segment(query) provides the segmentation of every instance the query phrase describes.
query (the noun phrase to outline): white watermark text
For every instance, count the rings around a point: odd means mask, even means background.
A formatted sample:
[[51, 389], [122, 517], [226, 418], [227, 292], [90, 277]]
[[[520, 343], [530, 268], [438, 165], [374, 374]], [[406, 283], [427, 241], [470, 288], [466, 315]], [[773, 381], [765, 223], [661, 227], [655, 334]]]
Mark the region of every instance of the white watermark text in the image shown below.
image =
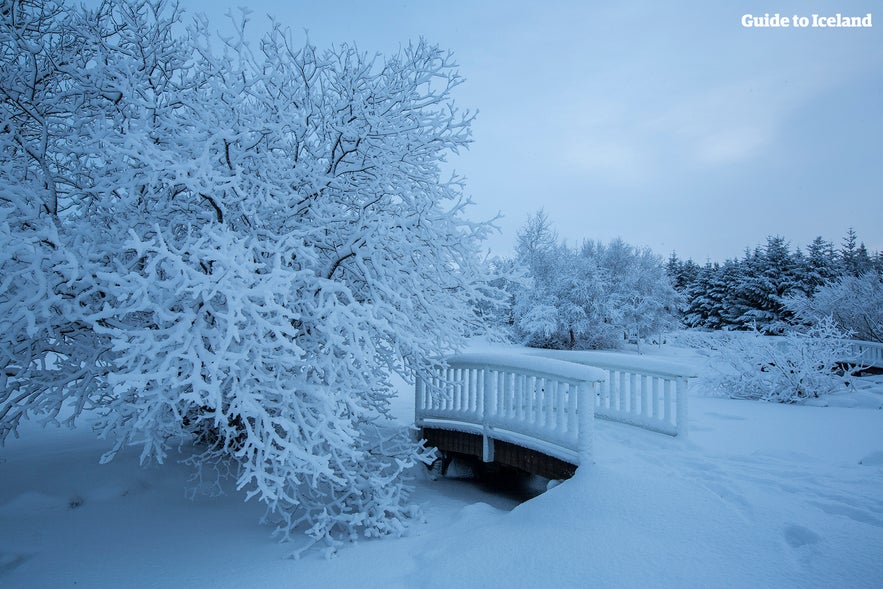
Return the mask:
[[790, 15], [785, 15], [778, 13], [758, 15], [747, 13], [741, 16], [741, 25], [745, 28], [873, 28], [873, 18], [871, 12], [861, 16], [850, 16], [839, 13], [832, 15], [813, 14], [807, 15], [794, 14]]

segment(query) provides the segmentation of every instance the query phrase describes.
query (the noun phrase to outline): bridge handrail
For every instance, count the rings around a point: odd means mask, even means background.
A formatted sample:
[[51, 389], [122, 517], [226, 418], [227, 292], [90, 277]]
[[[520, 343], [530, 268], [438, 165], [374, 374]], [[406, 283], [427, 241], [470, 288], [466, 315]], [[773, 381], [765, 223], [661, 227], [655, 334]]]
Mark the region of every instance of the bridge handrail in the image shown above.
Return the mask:
[[595, 415], [603, 419], [624, 423], [673, 436], [686, 437], [688, 430], [688, 413], [687, 388], [689, 379], [696, 377], [695, 369], [667, 360], [637, 356], [613, 352], [593, 351], [546, 350], [530, 350], [530, 355], [559, 359], [607, 370], [608, 377], [596, 399]]
[[854, 361], [863, 367], [868, 368], [872, 367], [883, 368], [883, 343], [861, 340], [850, 339], [843, 342], [849, 347], [849, 353], [853, 356], [845, 360], [849, 361]]
[[572, 362], [607, 370], [626, 370], [633, 371], [650, 376], [657, 376], [667, 378], [695, 378], [697, 374], [694, 368], [671, 361], [616, 352], [588, 350], [559, 350], [533, 349], [528, 352], [533, 356], [551, 358]]
[[454, 355], [447, 358], [448, 365], [489, 367], [494, 369], [511, 370], [522, 372], [529, 372], [540, 376], [557, 377], [576, 382], [583, 381], [601, 381], [606, 379], [606, 374], [603, 370], [585, 365], [553, 358], [538, 356], [528, 356], [522, 353], [488, 352], [467, 352]]
[[425, 379], [417, 379], [415, 386], [416, 399], [415, 422], [418, 427], [435, 427], [443, 429], [469, 430], [482, 436], [484, 461], [493, 461], [494, 439], [512, 442], [575, 464], [591, 461], [594, 406], [593, 400], [600, 392], [600, 385], [607, 377], [603, 370], [554, 359], [533, 357], [520, 353], [483, 352], [458, 354], [447, 359], [447, 367]]

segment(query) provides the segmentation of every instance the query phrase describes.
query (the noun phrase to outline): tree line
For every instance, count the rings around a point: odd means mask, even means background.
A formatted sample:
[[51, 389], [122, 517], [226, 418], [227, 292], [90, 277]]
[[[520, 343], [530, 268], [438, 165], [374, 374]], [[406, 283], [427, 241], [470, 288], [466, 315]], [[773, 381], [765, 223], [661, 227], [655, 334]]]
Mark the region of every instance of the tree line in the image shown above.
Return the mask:
[[852, 228], [848, 230], [839, 247], [821, 237], [816, 237], [804, 251], [799, 248], [792, 250], [784, 237], [770, 235], [764, 245], [746, 249], [743, 257], [700, 266], [691, 259], [682, 260], [673, 252], [666, 263], [666, 270], [675, 288], [682, 296], [681, 318], [685, 326], [710, 329], [757, 329], [765, 333], [782, 333], [792, 326], [813, 322], [813, 317], [822, 314], [845, 316], [866, 307], [863, 319], [838, 321], [842, 328], [869, 339], [879, 339], [873, 307], [879, 304], [879, 285], [883, 271], [883, 252], [871, 254]]
[[564, 349], [617, 349], [627, 342], [663, 341], [665, 332], [684, 327], [717, 330], [755, 330], [765, 334], [782, 334], [795, 328], [815, 326], [830, 318], [843, 335], [873, 341], [883, 341], [883, 253], [871, 254], [851, 228], [838, 247], [819, 236], [805, 250], [791, 249], [784, 237], [770, 236], [765, 245], [746, 249], [744, 257], [700, 266], [691, 259], [682, 260], [673, 252], [666, 262], [648, 248], [638, 248], [617, 238], [606, 244], [589, 239], [574, 247], [559, 239], [547, 215], [541, 210], [531, 216], [518, 232], [515, 256], [490, 261], [491, 284], [506, 295], [497, 306], [484, 304], [478, 311], [504, 329], [509, 339], [529, 346]]

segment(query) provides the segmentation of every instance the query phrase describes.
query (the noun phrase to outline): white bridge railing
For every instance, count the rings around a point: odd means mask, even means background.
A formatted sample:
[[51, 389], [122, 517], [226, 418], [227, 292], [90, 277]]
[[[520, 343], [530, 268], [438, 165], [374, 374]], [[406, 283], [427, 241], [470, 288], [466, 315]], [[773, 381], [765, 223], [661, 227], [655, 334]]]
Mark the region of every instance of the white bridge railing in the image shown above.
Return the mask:
[[416, 385], [416, 425], [420, 427], [446, 429], [482, 435], [483, 442], [483, 461], [493, 461], [493, 440], [501, 440], [538, 451], [576, 465], [591, 460], [593, 427], [593, 400], [599, 395], [606, 376], [601, 370], [559, 360], [507, 353], [466, 353], [447, 358], [448, 367], [426, 380], [418, 379]]
[[883, 368], [883, 343], [858, 340], [846, 340], [849, 355], [848, 362], [855, 362], [858, 366], [866, 368], [874, 367], [877, 368]]
[[593, 416], [683, 438], [687, 433], [687, 387], [689, 379], [695, 376], [691, 369], [666, 361], [611, 352], [531, 350], [519, 353], [474, 353], [457, 355], [448, 359], [448, 367], [429, 378], [416, 383], [416, 426], [459, 431], [481, 435], [483, 440], [483, 460], [493, 461], [493, 439], [510, 442], [579, 465], [581, 456], [591, 456]]
[[683, 437], [687, 436], [687, 388], [689, 379], [696, 376], [693, 369], [663, 360], [612, 352], [585, 351], [531, 350], [532, 355], [568, 361], [603, 369], [608, 375], [595, 402], [595, 416], [605, 419], [633, 425], [656, 432]]

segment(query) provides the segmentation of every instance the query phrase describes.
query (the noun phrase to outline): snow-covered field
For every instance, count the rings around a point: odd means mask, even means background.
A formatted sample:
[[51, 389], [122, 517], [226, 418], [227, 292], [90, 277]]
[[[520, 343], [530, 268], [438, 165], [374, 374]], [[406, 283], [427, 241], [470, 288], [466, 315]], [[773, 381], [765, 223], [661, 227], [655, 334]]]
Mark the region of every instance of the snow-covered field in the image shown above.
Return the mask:
[[[174, 462], [160, 467], [140, 468], [136, 451], [124, 452], [108, 465], [97, 464], [107, 446], [84, 427], [74, 431], [31, 426], [0, 450], [0, 587], [236, 587], [587, 587], [883, 587], [883, 377], [865, 377], [858, 392], [828, 399], [828, 406], [793, 406], [703, 397], [700, 380], [690, 391], [690, 437], [680, 440], [601, 420], [595, 426], [595, 464], [570, 480], [522, 504], [511, 494], [490, 492], [471, 482], [418, 477], [416, 499], [425, 506], [426, 519], [405, 538], [363, 541], [347, 546], [329, 561], [316, 549], [297, 560], [287, 558], [294, 546], [275, 542], [258, 522], [263, 509], [234, 492], [222, 497], [188, 499], [183, 492], [190, 469]], [[647, 354], [665, 354], [704, 369], [705, 359], [690, 349], [649, 347]], [[412, 392], [404, 387], [394, 412], [399, 420], [411, 419], [413, 408]]]

